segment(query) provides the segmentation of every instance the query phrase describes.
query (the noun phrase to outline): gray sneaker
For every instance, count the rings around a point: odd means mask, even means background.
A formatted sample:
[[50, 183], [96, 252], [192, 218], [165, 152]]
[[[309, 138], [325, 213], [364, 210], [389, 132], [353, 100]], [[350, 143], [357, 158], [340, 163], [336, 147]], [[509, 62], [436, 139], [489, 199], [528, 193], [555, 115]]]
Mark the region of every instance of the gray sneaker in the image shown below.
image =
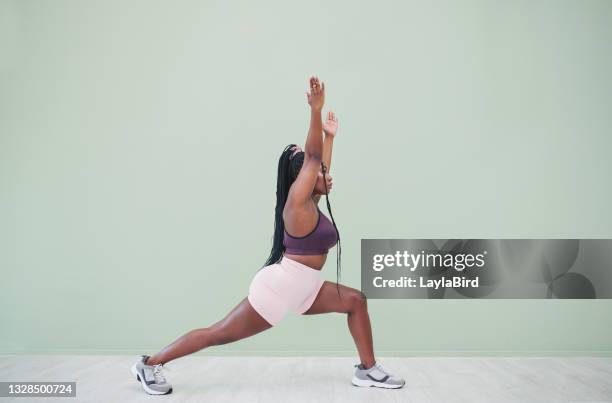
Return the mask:
[[405, 380], [396, 377], [388, 371], [383, 368], [382, 365], [375, 362], [373, 366], [367, 369], [361, 364], [354, 365], [357, 367], [351, 383], [355, 386], [368, 387], [373, 386], [382, 388], [395, 389], [403, 387], [405, 384]]
[[164, 395], [172, 392], [172, 386], [166, 380], [162, 372], [163, 364], [153, 365], [147, 365], [144, 363], [149, 356], [143, 354], [140, 359], [131, 367], [131, 372], [141, 384], [144, 389], [148, 394], [157, 395]]

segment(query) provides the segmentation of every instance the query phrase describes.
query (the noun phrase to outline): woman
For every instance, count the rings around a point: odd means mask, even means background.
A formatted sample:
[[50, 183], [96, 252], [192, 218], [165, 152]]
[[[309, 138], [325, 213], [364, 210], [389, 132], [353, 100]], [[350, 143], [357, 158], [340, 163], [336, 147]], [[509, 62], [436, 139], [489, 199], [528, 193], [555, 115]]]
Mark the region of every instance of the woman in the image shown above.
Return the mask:
[[[406, 382], [402, 379], [396, 378], [376, 362], [373, 351], [372, 334], [365, 295], [356, 289], [325, 281], [321, 273], [329, 249], [338, 243], [337, 268], [339, 276], [341, 250], [340, 239], [327, 196], [332, 187], [332, 178], [327, 174], [331, 164], [332, 147], [338, 123], [333, 112], [329, 112], [324, 126], [321, 117], [325, 94], [325, 85], [316, 77], [310, 77], [310, 91], [306, 93], [311, 112], [310, 126], [304, 150], [293, 144], [286, 147], [281, 156], [278, 164], [276, 217], [272, 251], [265, 265], [254, 277], [249, 288], [249, 293], [225, 318], [209, 327], [192, 330], [153, 356], [144, 355], [130, 368], [148, 394], [166, 394], [172, 392], [172, 388], [163, 375], [162, 368], [165, 363], [208, 347], [230, 343], [259, 333], [279, 323], [289, 311], [299, 314], [346, 313], [351, 334], [355, 342], [361, 360], [352, 379], [352, 384], [356, 386], [373, 386], [385, 388], [401, 388]], [[326, 195], [327, 206], [332, 222], [318, 209], [318, 202], [322, 193]]]

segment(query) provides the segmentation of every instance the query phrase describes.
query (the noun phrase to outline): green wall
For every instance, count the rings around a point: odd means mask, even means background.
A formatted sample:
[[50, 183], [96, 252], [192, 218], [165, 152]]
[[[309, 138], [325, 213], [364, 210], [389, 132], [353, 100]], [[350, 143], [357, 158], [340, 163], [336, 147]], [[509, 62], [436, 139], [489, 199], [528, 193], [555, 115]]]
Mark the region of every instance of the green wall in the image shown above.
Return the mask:
[[[309, 116], [305, 94], [308, 76], [317, 74], [327, 83], [327, 107], [338, 113], [341, 125], [334, 150], [332, 207], [343, 238], [343, 284], [360, 288], [360, 238], [612, 238], [610, 178], [612, 137], [612, 1], [509, 1], [305, 2], [103, 1], [0, 1], [0, 353], [151, 353], [190, 329], [215, 323], [246, 295], [251, 278], [269, 254], [273, 225], [277, 157], [287, 143], [305, 141]], [[369, 306], [378, 354], [610, 354], [612, 350], [612, 300], [370, 300]], [[208, 350], [206, 354], [356, 354], [343, 314], [288, 318], [279, 326], [255, 337]], [[336, 281], [334, 250], [324, 270], [327, 280]]]

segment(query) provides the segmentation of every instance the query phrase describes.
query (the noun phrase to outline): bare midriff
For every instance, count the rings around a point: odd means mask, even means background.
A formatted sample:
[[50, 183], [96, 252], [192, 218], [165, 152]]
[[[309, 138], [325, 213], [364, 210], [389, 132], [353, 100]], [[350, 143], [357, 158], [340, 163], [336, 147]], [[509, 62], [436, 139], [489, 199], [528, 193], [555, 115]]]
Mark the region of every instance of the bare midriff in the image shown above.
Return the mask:
[[296, 261], [312, 268], [316, 270], [321, 270], [327, 258], [327, 254], [315, 255], [297, 255], [285, 253], [284, 256], [292, 260]]

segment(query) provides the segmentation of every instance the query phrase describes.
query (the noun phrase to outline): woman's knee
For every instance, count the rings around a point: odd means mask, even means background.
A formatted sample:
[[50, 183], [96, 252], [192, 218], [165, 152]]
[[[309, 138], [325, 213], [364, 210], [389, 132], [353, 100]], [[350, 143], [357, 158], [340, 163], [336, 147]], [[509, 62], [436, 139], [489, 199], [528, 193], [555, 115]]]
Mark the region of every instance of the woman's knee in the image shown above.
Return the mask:
[[348, 313], [360, 310], [367, 310], [367, 299], [364, 293], [358, 290], [354, 289], [348, 296], [348, 304], [349, 308]]
[[189, 337], [194, 341], [191, 343], [197, 343], [198, 350], [212, 346], [224, 344], [231, 342], [231, 334], [227, 330], [222, 327], [213, 325], [209, 327], [196, 329], [190, 332]]
[[210, 328], [210, 333], [208, 339], [209, 345], [214, 346], [226, 344], [236, 341], [237, 339], [236, 335], [230, 329], [225, 326], [220, 326], [218, 327], [214, 327]]

